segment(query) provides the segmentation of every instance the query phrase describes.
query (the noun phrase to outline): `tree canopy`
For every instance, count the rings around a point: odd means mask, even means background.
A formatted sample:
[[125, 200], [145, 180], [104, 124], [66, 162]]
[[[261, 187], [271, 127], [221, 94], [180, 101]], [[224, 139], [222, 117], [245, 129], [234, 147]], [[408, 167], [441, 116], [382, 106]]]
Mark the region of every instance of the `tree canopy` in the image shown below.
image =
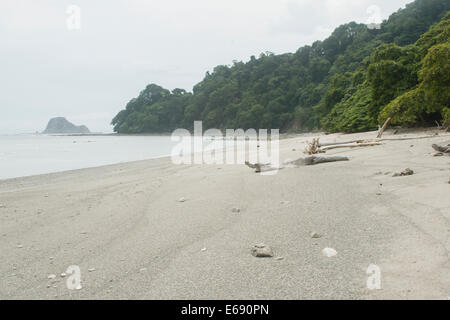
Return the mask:
[[167, 90], [155, 84], [150, 84], [111, 120], [117, 133], [168, 132], [180, 127], [192, 129], [194, 120], [202, 120], [204, 129], [213, 128], [278, 128], [284, 131], [302, 131], [321, 128], [330, 131], [354, 132], [374, 128], [388, 116], [392, 116], [394, 123], [409, 125], [425, 124], [434, 120], [449, 119], [449, 18], [450, 2], [445, 0], [417, 0], [390, 16], [378, 29], [369, 29], [366, 25], [353, 22], [339, 26], [327, 39], [299, 48], [296, 52], [277, 55], [267, 52], [251, 57], [247, 63], [235, 61], [229, 66], [219, 65], [211, 72], [207, 72], [203, 80], [194, 86], [192, 93], [181, 89]]

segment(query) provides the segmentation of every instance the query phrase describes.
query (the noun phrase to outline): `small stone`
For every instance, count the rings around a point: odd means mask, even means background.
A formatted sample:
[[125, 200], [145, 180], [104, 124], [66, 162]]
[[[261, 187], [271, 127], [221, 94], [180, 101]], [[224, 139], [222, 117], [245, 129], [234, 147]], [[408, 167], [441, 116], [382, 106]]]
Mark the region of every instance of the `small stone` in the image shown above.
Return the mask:
[[18, 246], [17, 244], [17, 248], [23, 248], [23, 245], [19, 244]]
[[325, 248], [322, 250], [322, 254], [327, 257], [332, 257], [337, 255], [337, 251], [335, 249], [331, 248]]
[[49, 274], [51, 275], [48, 275], [48, 279], [55, 279], [56, 277], [57, 276], [53, 274]]
[[240, 212], [240, 208], [234, 207], [233, 209], [232, 207], [232, 212], [235, 213], [239, 213]]
[[310, 234], [311, 238], [321, 238], [322, 236], [322, 235], [316, 232], [313, 232]]
[[278, 257], [277, 257], [274, 259], [279, 261], [281, 260], [284, 260], [284, 257], [280, 256]]
[[48, 283], [46, 287], [49, 288], [52, 286], [49, 284]]
[[93, 272], [97, 270], [94, 268], [90, 268], [89, 267], [88, 272]]
[[202, 248], [201, 251], [204, 252], [208, 249], [206, 248]]
[[379, 192], [376, 193], [377, 196], [381, 196], [383, 194]]
[[394, 172], [393, 177], [404, 176], [413, 175], [414, 173], [414, 171], [409, 168], [407, 168], [400, 173], [395, 173]]
[[184, 197], [182, 197], [177, 201], [181, 202], [185, 202], [187, 199]]
[[67, 274], [65, 273], [61, 273], [61, 275], [59, 275], [63, 278], [66, 277]]
[[273, 253], [271, 248], [263, 244], [258, 244], [254, 246], [251, 251], [251, 254], [256, 257], [273, 257]]

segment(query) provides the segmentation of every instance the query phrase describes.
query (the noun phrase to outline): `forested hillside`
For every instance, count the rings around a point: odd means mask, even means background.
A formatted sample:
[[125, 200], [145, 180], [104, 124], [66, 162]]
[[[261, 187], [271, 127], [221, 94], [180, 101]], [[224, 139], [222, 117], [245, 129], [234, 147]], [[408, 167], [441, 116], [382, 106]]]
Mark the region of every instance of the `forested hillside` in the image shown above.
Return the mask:
[[450, 21], [450, 0], [417, 0], [392, 15], [382, 24], [380, 29], [369, 29], [366, 25], [353, 22], [338, 27], [328, 39], [299, 48], [297, 52], [278, 55], [267, 52], [257, 58], [252, 56], [247, 63], [234, 62], [232, 66], [218, 66], [193, 88], [193, 93], [178, 88], [171, 92], [155, 84], [150, 84], [111, 120], [117, 133], [169, 132], [177, 128], [192, 128], [194, 120], [203, 120], [203, 128], [278, 128], [284, 131], [302, 131], [321, 128], [328, 131], [339, 131], [352, 132], [373, 129], [387, 117], [393, 117], [393, 123], [408, 126], [425, 125], [439, 121], [450, 121]]

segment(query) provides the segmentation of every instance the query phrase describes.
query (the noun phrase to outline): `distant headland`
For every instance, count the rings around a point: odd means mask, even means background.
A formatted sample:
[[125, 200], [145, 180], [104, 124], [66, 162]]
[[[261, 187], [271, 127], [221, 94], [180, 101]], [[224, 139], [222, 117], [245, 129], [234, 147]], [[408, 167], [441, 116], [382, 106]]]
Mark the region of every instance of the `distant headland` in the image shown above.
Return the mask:
[[41, 133], [46, 134], [86, 134], [90, 133], [90, 131], [87, 127], [83, 125], [77, 126], [67, 120], [66, 118], [62, 117], [57, 117], [50, 119], [45, 130]]

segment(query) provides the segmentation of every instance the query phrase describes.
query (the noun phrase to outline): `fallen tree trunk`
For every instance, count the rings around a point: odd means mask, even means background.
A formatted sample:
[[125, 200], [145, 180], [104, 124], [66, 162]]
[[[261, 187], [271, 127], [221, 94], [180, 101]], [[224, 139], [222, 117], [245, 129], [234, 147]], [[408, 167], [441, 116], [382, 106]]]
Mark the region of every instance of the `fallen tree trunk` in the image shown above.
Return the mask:
[[351, 144], [333, 145], [328, 146], [321, 148], [322, 151], [333, 150], [331, 149], [342, 148], [351, 148], [362, 147], [371, 146], [380, 145], [382, 144], [378, 142], [375, 142], [371, 143], [365, 143]]
[[246, 161], [245, 164], [249, 167], [255, 170], [256, 173], [263, 172], [278, 170], [285, 168], [294, 168], [302, 166], [314, 165], [324, 163], [342, 161], [348, 161], [349, 159], [343, 156], [317, 156], [314, 155], [303, 158], [301, 158], [291, 161], [285, 162], [283, 166], [277, 167], [273, 167], [268, 164], [260, 164], [258, 163], [252, 164]]
[[342, 156], [315, 156], [313, 155], [308, 157], [302, 158], [285, 163], [286, 166], [292, 166], [296, 167], [301, 166], [314, 165], [324, 163], [340, 161], [346, 161], [350, 160], [346, 157]]
[[341, 142], [335, 142], [323, 143], [319, 143], [319, 147], [329, 146], [338, 145], [348, 144], [357, 143], [365, 143], [378, 142], [381, 140], [379, 139], [368, 139], [364, 140], [362, 139], [358, 139], [360, 140], [356, 140]]

